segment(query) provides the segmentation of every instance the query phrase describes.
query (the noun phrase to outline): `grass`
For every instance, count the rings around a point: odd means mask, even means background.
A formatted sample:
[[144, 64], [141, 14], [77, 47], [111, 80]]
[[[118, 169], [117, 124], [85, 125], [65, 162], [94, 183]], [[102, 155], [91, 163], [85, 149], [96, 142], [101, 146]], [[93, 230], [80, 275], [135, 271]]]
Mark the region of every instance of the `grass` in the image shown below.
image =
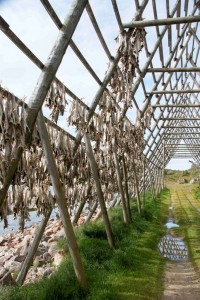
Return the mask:
[[[165, 233], [164, 224], [167, 217], [168, 198], [169, 192], [166, 188], [153, 202], [149, 193], [146, 196], [146, 204], [142, 216], [138, 215], [134, 200], [131, 206], [133, 222], [129, 227], [125, 226], [122, 219], [122, 212], [120, 207], [113, 209], [109, 214], [115, 239], [116, 246], [115, 250], [111, 250], [108, 245], [102, 221], [92, 222], [76, 230], [77, 238], [90, 288], [90, 292], [86, 295], [77, 282], [69, 256], [66, 257], [56, 272], [48, 279], [42, 279], [34, 284], [30, 284], [22, 287], [13, 287], [2, 289], [0, 299], [13, 300], [44, 300], [69, 299], [101, 300], [156, 299], [161, 299], [161, 295], [163, 290], [163, 275], [165, 263], [164, 259], [157, 251], [157, 245], [160, 239]], [[59, 244], [59, 248], [64, 247], [66, 252], [66, 243], [62, 240]]]

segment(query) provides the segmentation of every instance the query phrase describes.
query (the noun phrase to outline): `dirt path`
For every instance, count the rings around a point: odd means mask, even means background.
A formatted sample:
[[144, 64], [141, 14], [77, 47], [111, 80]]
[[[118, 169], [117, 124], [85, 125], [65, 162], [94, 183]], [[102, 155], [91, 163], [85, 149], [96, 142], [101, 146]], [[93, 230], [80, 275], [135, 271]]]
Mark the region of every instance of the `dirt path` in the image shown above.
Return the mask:
[[168, 262], [166, 267], [165, 280], [165, 289], [164, 294], [162, 300], [169, 300], [167, 299], [173, 300], [177, 299], [184, 300], [199, 300], [200, 298], [200, 286], [199, 282], [200, 280], [198, 275], [196, 274], [192, 265], [190, 262]]
[[[177, 300], [200, 300], [200, 273], [197, 274], [191, 262], [189, 261], [184, 261], [172, 262], [168, 261], [166, 265], [165, 278], [165, 288], [162, 300]], [[181, 187], [180, 185], [173, 185], [173, 187], [170, 187], [171, 193], [171, 201], [170, 205], [174, 207], [174, 217], [177, 222], [179, 218], [179, 212], [186, 222], [190, 221], [189, 224], [193, 221], [193, 217], [199, 215], [199, 209], [200, 203], [195, 200], [192, 195], [191, 190], [191, 186], [186, 187], [186, 186]], [[199, 243], [198, 249], [200, 245], [200, 237], [198, 234], [197, 238], [194, 234], [193, 238], [193, 242]]]

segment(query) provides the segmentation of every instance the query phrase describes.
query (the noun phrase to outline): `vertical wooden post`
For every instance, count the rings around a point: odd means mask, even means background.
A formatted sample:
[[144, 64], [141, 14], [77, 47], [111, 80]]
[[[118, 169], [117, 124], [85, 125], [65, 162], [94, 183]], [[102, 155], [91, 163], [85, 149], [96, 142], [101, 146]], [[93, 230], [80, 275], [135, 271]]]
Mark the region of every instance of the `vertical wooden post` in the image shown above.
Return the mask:
[[43, 219], [40, 223], [35, 231], [35, 235], [33, 240], [29, 247], [27, 255], [24, 261], [21, 266], [20, 271], [17, 277], [16, 282], [21, 285], [23, 284], [29, 269], [32, 263], [37, 250], [42, 237], [48, 221], [50, 217], [51, 213], [51, 211], [50, 211], [47, 216], [43, 218]]
[[67, 240], [70, 254], [71, 256], [75, 272], [78, 280], [84, 289], [88, 289], [88, 285], [85, 277], [84, 270], [81, 259], [76, 239], [70, 219], [66, 200], [65, 199], [65, 195], [63, 187], [60, 180], [58, 171], [52, 149], [47, 130], [42, 111], [40, 111], [38, 115], [38, 119], [37, 121], [39, 133], [41, 140], [47, 164], [47, 168], [50, 174], [54, 192], [58, 206], [63, 225]]
[[147, 166], [149, 177], [150, 184], [152, 197], [154, 198], [154, 189], [152, 175], [148, 164]]
[[122, 156], [122, 160], [123, 174], [125, 185], [125, 192], [126, 200], [127, 208], [128, 216], [130, 223], [132, 220], [131, 212], [130, 203], [130, 197], [128, 189], [128, 182], [127, 169], [125, 159], [123, 154]]
[[129, 223], [129, 219], [127, 207], [126, 201], [122, 184], [122, 178], [120, 168], [118, 156], [116, 146], [114, 140], [112, 144], [114, 160], [116, 169], [117, 178], [118, 186], [121, 197], [122, 206], [124, 221], [124, 222], [127, 226]]
[[163, 141], [163, 166], [162, 181], [162, 189], [164, 189], [165, 185], [164, 177], [165, 173], [164, 175], [165, 167], [165, 141]]
[[145, 158], [143, 161], [143, 193], [142, 204], [144, 209], [145, 203], [145, 191], [146, 193], [145, 188], [146, 190], [145, 181]]
[[85, 142], [87, 155], [89, 162], [92, 174], [93, 177], [95, 182], [97, 194], [98, 198], [102, 213], [102, 215], [109, 244], [111, 248], [114, 248], [114, 242], [113, 235], [110, 223], [108, 216], [106, 207], [103, 194], [99, 177], [98, 167], [96, 162], [95, 159], [90, 141], [89, 135], [86, 132], [84, 136]]
[[135, 165], [134, 158], [132, 162], [133, 168], [133, 174], [135, 183], [136, 195], [137, 203], [138, 213], [141, 214], [141, 203], [140, 199], [139, 188], [137, 174]]

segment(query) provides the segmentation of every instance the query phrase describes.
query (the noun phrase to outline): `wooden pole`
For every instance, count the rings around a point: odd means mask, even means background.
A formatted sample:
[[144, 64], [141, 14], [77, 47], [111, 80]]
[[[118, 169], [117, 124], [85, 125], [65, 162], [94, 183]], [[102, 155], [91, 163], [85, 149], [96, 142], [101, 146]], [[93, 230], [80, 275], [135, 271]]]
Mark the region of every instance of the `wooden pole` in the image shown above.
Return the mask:
[[16, 280], [17, 284], [21, 285], [23, 284], [29, 269], [32, 263], [34, 258], [40, 242], [42, 237], [48, 221], [50, 217], [51, 213], [51, 210], [47, 215], [47, 216], [43, 218], [43, 219], [37, 227], [35, 231], [35, 235], [33, 240], [29, 247], [27, 255], [24, 261], [21, 266], [20, 271], [18, 275]]
[[103, 194], [99, 177], [98, 167], [96, 162], [95, 159], [91, 145], [89, 136], [86, 132], [84, 136], [85, 142], [87, 155], [89, 162], [93, 178], [95, 182], [96, 190], [99, 202], [101, 209], [102, 215], [109, 244], [112, 249], [115, 247], [114, 242], [113, 234], [112, 231], [105, 203]]
[[[52, 81], [53, 80], [71, 39], [85, 7], [88, 1], [86, 0], [74, 0], [71, 5], [69, 12], [65, 18], [63, 26], [59, 32], [58, 37], [46, 63], [45, 67], [42, 71], [37, 84], [28, 103], [28, 107], [26, 110], [25, 123], [26, 125], [25, 140], [26, 146], [30, 142], [33, 130], [37, 115], [42, 106]], [[12, 181], [14, 175], [16, 171], [23, 152], [23, 148], [21, 147], [16, 150], [15, 157], [10, 164], [8, 169], [3, 188], [0, 191], [0, 209], [1, 209], [9, 187]]]
[[120, 167], [117, 151], [115, 142], [113, 141], [112, 145], [113, 151], [113, 155], [116, 169], [117, 181], [119, 190], [121, 197], [122, 206], [124, 221], [125, 224], [128, 225], [130, 220], [129, 221], [129, 217], [128, 212], [127, 205], [123, 188], [122, 183], [122, 177]]
[[145, 188], [146, 188], [145, 185], [145, 158], [143, 161], [143, 193], [142, 204], [144, 209], [145, 203], [145, 191], [146, 193]]
[[90, 220], [92, 217], [98, 206], [98, 202], [96, 201], [91, 209], [88, 214], [84, 222], [84, 224], [85, 224], [90, 221]]
[[172, 108], [170, 107], [175, 108], [195, 108], [195, 107], [199, 108], [200, 106], [200, 104], [156, 104], [151, 106], [154, 108], [161, 108], [163, 107]]
[[128, 218], [131, 223], [132, 220], [131, 212], [130, 203], [130, 198], [128, 189], [128, 185], [127, 170], [125, 159], [123, 154], [122, 156], [122, 162], [123, 174], [125, 185], [124, 187], [126, 199], [127, 209], [128, 214]]
[[167, 73], [172, 72], [199, 72], [200, 70], [200, 68], [198, 67], [182, 67], [170, 68], [164, 67], [162, 68], [150, 68], [146, 71], [149, 72], [169, 72]]
[[135, 165], [134, 158], [132, 162], [133, 170], [134, 181], [135, 183], [136, 195], [137, 203], [138, 213], [141, 214], [141, 204], [139, 190], [139, 186], [138, 182], [137, 173]]
[[186, 17], [171, 18], [163, 19], [146, 20], [138, 21], [133, 21], [128, 23], [124, 23], [123, 26], [125, 28], [131, 28], [146, 27], [157, 26], [168, 25], [177, 24], [188, 23], [199, 22], [200, 20], [200, 16], [188, 16]]
[[59, 177], [59, 173], [57, 168], [55, 159], [53, 153], [46, 126], [42, 112], [40, 111], [38, 115], [38, 119], [37, 123], [42, 145], [44, 152], [48, 170], [50, 174], [53, 188], [62, 221], [67, 240], [68, 244], [69, 251], [71, 256], [75, 272], [78, 280], [83, 288], [87, 290], [88, 286], [85, 276], [84, 271], [76, 239], [70, 219], [70, 216], [68, 211], [67, 202], [66, 202], [64, 189]]
[[82, 212], [86, 202], [86, 198], [84, 199], [83, 199], [80, 203], [78, 208], [72, 220], [73, 227], [74, 226], [76, 226]]
[[200, 92], [200, 89], [188, 89], [186, 90], [159, 90], [161, 91], [154, 90], [150, 92], [147, 92], [147, 94], [155, 95], [170, 94], [183, 94], [198, 93]]

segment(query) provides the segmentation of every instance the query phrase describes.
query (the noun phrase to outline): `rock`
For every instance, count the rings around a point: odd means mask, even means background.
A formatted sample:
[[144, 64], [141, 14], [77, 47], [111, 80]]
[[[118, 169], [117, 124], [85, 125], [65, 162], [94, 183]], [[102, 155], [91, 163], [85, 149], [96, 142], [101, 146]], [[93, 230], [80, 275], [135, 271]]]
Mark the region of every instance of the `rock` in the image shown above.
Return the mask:
[[62, 229], [58, 231], [55, 235], [55, 240], [57, 241], [61, 238], [65, 236], [64, 228], [62, 228]]
[[51, 255], [47, 252], [46, 251], [43, 255], [43, 260], [46, 262], [44, 263], [49, 262], [53, 259], [52, 258]]
[[32, 235], [26, 235], [24, 238], [23, 243], [22, 241], [22, 246], [21, 255], [24, 255], [24, 257], [27, 253], [30, 242], [32, 239]]
[[54, 269], [53, 267], [50, 267], [46, 269], [43, 274], [44, 277], [48, 277], [53, 273]]
[[45, 231], [45, 236], [50, 236], [54, 233], [52, 228], [50, 228]]
[[5, 262], [4, 267], [6, 268], [11, 272], [18, 272], [20, 268], [21, 264], [20, 262], [16, 261], [13, 260], [13, 258]]
[[41, 257], [36, 257], [33, 263], [33, 266], [36, 268], [43, 266], [45, 263], [44, 259]]
[[8, 271], [9, 270], [3, 267], [1, 267], [0, 270], [0, 280], [3, 276], [4, 278], [4, 276]]
[[4, 237], [0, 237], [0, 246], [6, 242], [6, 239]]
[[25, 258], [25, 256], [19, 255], [17, 255], [14, 260], [18, 262], [23, 262]]
[[0, 283], [0, 285], [4, 286], [9, 285], [15, 285], [16, 283], [12, 276], [10, 272], [8, 272], [1, 278]]
[[55, 267], [59, 266], [63, 259], [63, 255], [59, 254], [61, 253], [56, 253], [53, 258], [53, 265], [57, 266]]
[[49, 248], [48, 251], [48, 253], [52, 256], [54, 256], [57, 251], [57, 247], [56, 243], [52, 243]]

